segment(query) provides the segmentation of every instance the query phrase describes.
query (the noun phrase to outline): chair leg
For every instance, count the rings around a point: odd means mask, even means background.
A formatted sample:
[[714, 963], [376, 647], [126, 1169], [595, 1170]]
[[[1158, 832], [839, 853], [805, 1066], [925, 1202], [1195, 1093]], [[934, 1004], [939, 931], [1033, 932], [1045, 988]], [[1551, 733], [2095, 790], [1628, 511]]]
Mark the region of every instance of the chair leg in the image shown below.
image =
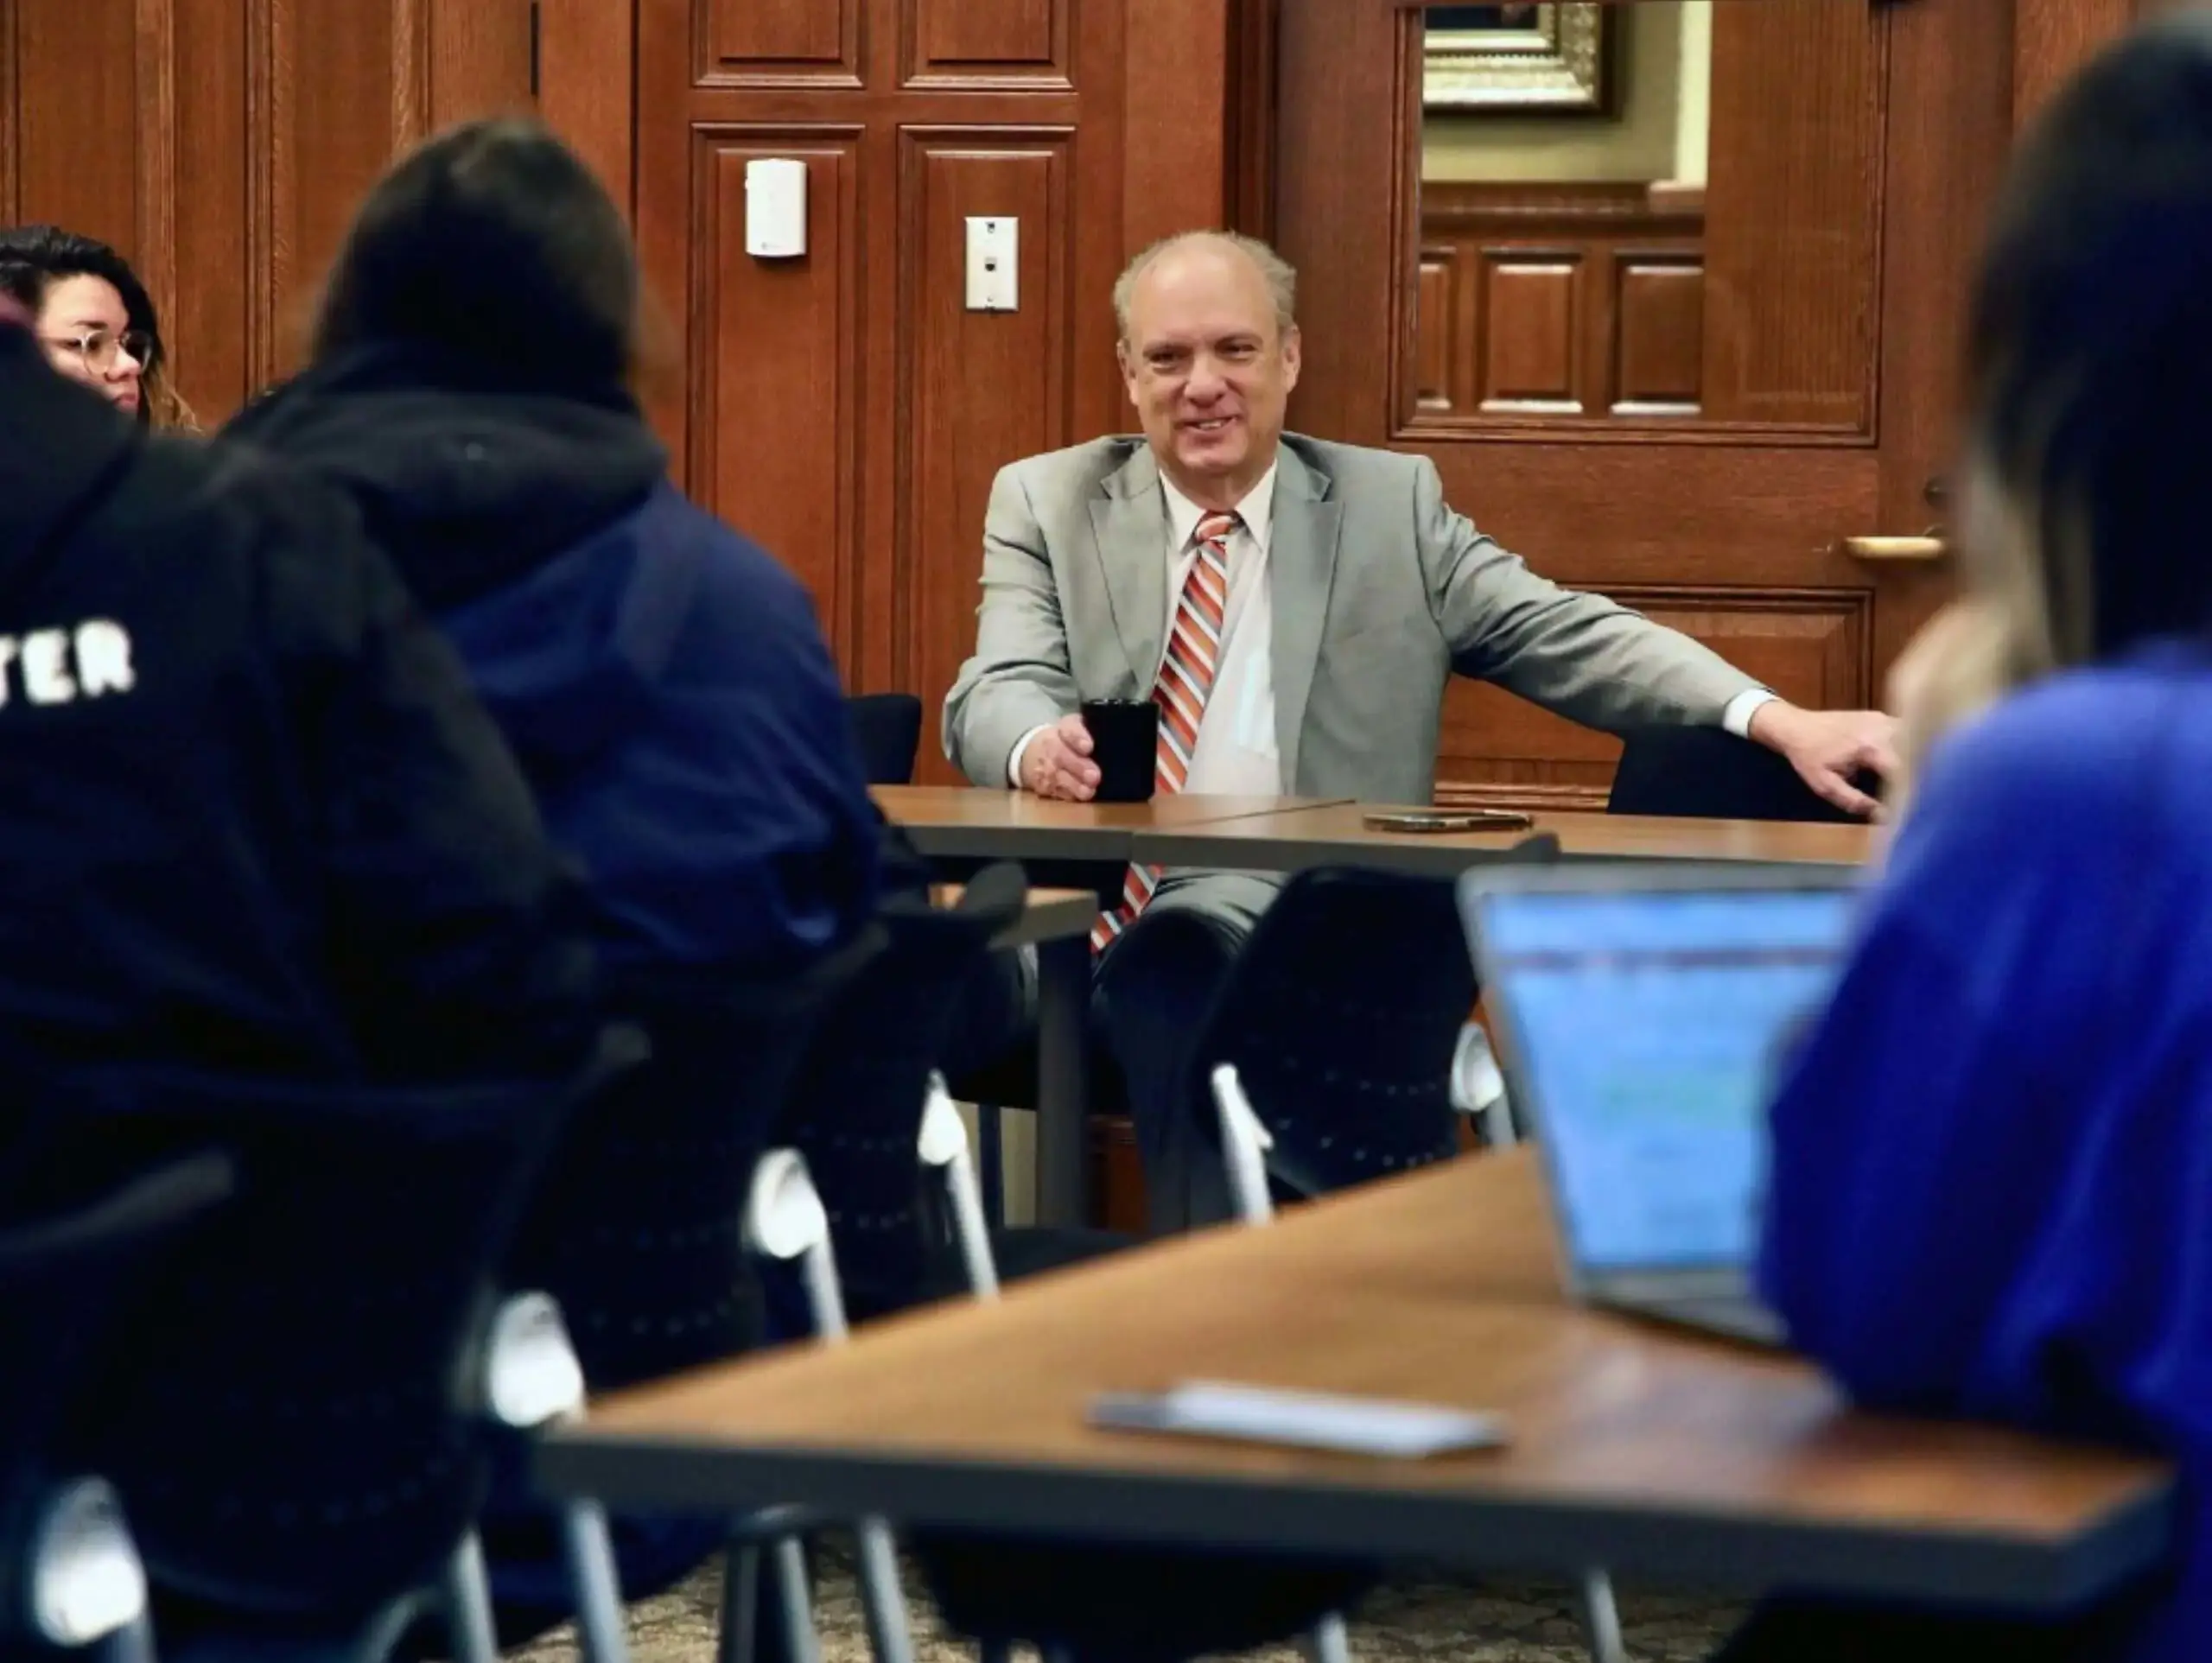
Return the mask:
[[497, 1663], [499, 1656], [489, 1583], [480, 1538], [473, 1528], [465, 1534], [449, 1556], [442, 1581], [454, 1663]]
[[804, 1540], [794, 1535], [778, 1539], [772, 1548], [779, 1596], [782, 1609], [789, 1663], [821, 1663], [819, 1637], [814, 1622]]
[[859, 1581], [872, 1648], [878, 1663], [912, 1663], [912, 1652], [907, 1610], [891, 1533], [887, 1524], [880, 1519], [864, 1519], [857, 1524]]
[[137, 1616], [105, 1638], [98, 1648], [103, 1663], [156, 1663], [156, 1653], [149, 1615], [143, 1609]]
[[1309, 1634], [1309, 1648], [1313, 1663], [1351, 1663], [1346, 1625], [1341, 1614], [1332, 1612], [1319, 1619]]
[[759, 1652], [759, 1582], [762, 1564], [760, 1548], [749, 1543], [730, 1545], [726, 1554], [717, 1649], [717, 1663], [754, 1663]]
[[626, 1616], [607, 1517], [603, 1507], [594, 1501], [569, 1504], [563, 1514], [563, 1539], [577, 1600], [577, 1625], [581, 1653], [586, 1663], [627, 1663]]
[[1582, 1574], [1579, 1591], [1582, 1618], [1592, 1663], [1628, 1663], [1616, 1601], [1609, 1574], [1602, 1570], [1590, 1570]]
[[976, 1105], [978, 1133], [978, 1166], [985, 1215], [992, 1228], [1003, 1229], [1007, 1224], [1003, 1143], [1003, 1109], [997, 1105]]

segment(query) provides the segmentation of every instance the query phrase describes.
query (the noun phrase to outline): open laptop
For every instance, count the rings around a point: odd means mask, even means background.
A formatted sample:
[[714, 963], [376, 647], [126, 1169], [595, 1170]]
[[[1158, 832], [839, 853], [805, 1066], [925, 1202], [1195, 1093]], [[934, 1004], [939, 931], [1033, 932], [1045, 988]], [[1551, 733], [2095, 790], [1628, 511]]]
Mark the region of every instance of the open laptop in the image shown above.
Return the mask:
[[1787, 1044], [1831, 991], [1851, 928], [1859, 874], [1847, 866], [1620, 863], [1477, 867], [1460, 879], [1459, 901], [1514, 1107], [1535, 1128], [1570, 1293], [1586, 1301], [1761, 1343], [1780, 1343], [1783, 1325], [1752, 1291], [1766, 1159], [1765, 1106]]

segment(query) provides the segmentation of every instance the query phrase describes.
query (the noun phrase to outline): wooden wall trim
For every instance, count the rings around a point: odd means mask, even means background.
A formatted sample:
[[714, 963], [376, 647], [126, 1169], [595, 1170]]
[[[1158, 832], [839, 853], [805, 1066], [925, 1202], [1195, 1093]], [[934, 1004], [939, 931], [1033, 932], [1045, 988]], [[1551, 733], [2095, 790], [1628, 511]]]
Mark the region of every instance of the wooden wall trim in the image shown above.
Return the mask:
[[1187, 230], [1217, 228], [1226, 223], [1231, 143], [1228, 117], [1231, 101], [1231, 30], [1234, 0], [1126, 0], [1124, 89], [1126, 145], [1122, 195], [1123, 245], [1131, 255], [1160, 238]]
[[636, 72], [637, 0], [540, 0], [538, 105], [541, 115], [594, 169], [626, 217], [635, 218], [636, 122], [642, 106]]
[[1230, 96], [1225, 110], [1230, 143], [1226, 219], [1230, 228], [1272, 242], [1274, 233], [1274, 192], [1277, 109], [1277, 54], [1281, 0], [1232, 0]]
[[177, 313], [177, 272], [175, 239], [177, 116], [175, 72], [175, 0], [137, 0], [136, 13], [137, 130], [139, 181], [136, 231], [137, 247], [134, 267], [149, 290], [160, 317], [173, 318]]
[[1704, 192], [1636, 181], [1573, 181], [1525, 183], [1502, 181], [1422, 181], [1420, 196], [1421, 225], [1425, 236], [1465, 228], [1522, 227], [1523, 222], [1567, 222], [1580, 227], [1631, 225], [1639, 230], [1696, 232], [1704, 225]]

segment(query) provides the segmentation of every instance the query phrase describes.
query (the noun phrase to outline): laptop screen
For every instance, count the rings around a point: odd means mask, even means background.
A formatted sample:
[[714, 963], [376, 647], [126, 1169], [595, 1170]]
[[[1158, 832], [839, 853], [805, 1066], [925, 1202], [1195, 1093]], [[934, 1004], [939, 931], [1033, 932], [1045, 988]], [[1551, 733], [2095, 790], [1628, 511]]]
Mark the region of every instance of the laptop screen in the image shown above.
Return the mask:
[[1852, 917], [1853, 892], [1838, 889], [1490, 892], [1479, 901], [1493, 1004], [1505, 1018], [1517, 1077], [1547, 1153], [1570, 1254], [1586, 1274], [1746, 1265], [1755, 1251], [1765, 1161], [1765, 1106], [1783, 1052], [1800, 1021], [1822, 1003], [1834, 979]]

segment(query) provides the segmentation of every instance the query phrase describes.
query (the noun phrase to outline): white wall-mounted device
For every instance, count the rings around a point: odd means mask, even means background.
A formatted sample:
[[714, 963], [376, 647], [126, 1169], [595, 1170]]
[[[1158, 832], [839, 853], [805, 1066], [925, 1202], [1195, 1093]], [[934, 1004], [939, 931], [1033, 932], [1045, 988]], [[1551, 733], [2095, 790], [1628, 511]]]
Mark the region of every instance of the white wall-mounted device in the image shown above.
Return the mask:
[[754, 158], [746, 164], [746, 252], [762, 259], [803, 256], [806, 251], [807, 207], [807, 166], [802, 160], [779, 158]]
[[1009, 216], [970, 216], [966, 219], [966, 307], [969, 311], [1010, 312], [1018, 309], [1018, 219]]

